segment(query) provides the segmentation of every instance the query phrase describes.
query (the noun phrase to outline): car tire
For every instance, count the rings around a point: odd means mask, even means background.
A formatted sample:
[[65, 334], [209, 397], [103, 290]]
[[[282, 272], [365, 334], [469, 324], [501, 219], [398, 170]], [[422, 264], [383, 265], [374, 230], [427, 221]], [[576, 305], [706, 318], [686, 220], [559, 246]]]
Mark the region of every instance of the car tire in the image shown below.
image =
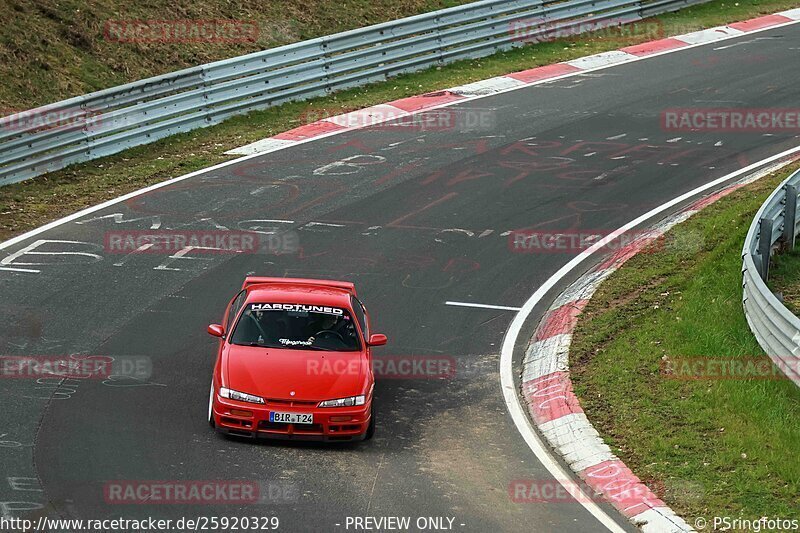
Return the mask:
[[371, 416], [369, 424], [367, 430], [365, 434], [364, 440], [370, 440], [374, 436], [375, 428], [375, 413], [373, 409], [371, 412]]
[[208, 422], [211, 428], [215, 428], [215, 424], [213, 414], [214, 389], [213, 380], [212, 381], [210, 391], [209, 399], [208, 418]]

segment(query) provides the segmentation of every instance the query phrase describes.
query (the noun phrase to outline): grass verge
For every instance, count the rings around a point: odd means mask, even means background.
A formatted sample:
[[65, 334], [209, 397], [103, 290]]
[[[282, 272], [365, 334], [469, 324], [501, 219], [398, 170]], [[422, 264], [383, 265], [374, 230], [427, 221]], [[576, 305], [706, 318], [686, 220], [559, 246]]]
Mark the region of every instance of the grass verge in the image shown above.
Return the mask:
[[[439, 68], [402, 76], [386, 81], [305, 102], [292, 103], [234, 118], [216, 126], [168, 138], [147, 146], [134, 148], [106, 158], [78, 165], [21, 183], [0, 187], [0, 241], [81, 209], [161, 181], [231, 159], [225, 151], [301, 125], [305, 112], [321, 109], [333, 114], [524, 69], [571, 59], [653, 39], [653, 34], [616, 36], [607, 34], [586, 36], [578, 40], [539, 43], [478, 60], [463, 61]], [[735, 2], [717, 0], [657, 18], [664, 35], [674, 35], [799, 6], [798, 0], [756, 0]]]
[[800, 316], [800, 249], [796, 248], [794, 250], [779, 254], [774, 255], [772, 259], [772, 263], [769, 274], [768, 285], [774, 292], [781, 294], [785, 306], [794, 314]]
[[[143, 2], [108, 0], [89, 2], [85, 0], [4, 0], [0, 14], [0, 108], [24, 110], [65, 98], [200, 64], [245, 54], [290, 43], [467, 3], [474, 0], [354, 0], [238, 0], [234, 2], [221, 2], [217, 0], [195, 0], [179, 3], [168, 0], [150, 0]], [[211, 24], [204, 25], [202, 35], [194, 24], [210, 23], [217, 20], [240, 21], [241, 32], [217, 28]], [[125, 23], [151, 21], [137, 32], [134, 25]]]
[[691, 523], [695, 517], [730, 516], [757, 519], [761, 516], [795, 518], [800, 504], [800, 459], [795, 455], [800, 438], [800, 389], [787, 379], [709, 379], [679, 380], [665, 376], [663, 364], [693, 357], [716, 359], [757, 358], [768, 361], [748, 328], [741, 305], [741, 247], [750, 222], [763, 201], [788, 174], [785, 169], [732, 193], [671, 230], [668, 242], [687, 243], [698, 242], [699, 246], [669, 246], [636, 255], [603, 283], [579, 319], [570, 354], [573, 383], [587, 415], [615, 453], [644, 481], [652, 485], [664, 500]]

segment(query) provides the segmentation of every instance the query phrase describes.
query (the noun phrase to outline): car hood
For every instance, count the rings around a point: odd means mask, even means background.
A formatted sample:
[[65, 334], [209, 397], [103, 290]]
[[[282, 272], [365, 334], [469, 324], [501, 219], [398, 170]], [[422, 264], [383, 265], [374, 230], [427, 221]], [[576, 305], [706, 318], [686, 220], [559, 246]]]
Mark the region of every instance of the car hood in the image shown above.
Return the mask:
[[366, 355], [361, 352], [334, 352], [252, 347], [229, 345], [227, 353], [225, 382], [227, 387], [238, 391], [272, 399], [316, 401], [346, 397], [364, 393], [369, 367]]

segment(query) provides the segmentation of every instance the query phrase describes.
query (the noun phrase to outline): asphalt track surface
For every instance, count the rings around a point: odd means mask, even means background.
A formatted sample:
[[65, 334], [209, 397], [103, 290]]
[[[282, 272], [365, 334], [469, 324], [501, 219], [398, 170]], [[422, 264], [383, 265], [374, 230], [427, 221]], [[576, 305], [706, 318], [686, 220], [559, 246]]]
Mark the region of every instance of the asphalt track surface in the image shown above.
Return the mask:
[[[508, 484], [522, 478], [548, 483], [552, 478], [527, 447], [505, 410], [498, 377], [499, 348], [513, 311], [445, 306], [448, 300], [517, 307], [573, 255], [566, 253], [519, 254], [510, 250], [506, 230], [611, 230], [673, 197], [796, 144], [792, 132], [678, 133], [662, 130], [659, 113], [670, 107], [790, 108], [797, 105], [799, 25], [793, 25], [462, 103], [448, 109], [492, 117], [493, 126], [470, 131], [382, 126], [338, 135], [234, 164], [140, 196], [4, 249], [2, 259], [41, 239], [68, 241], [42, 244], [34, 251], [70, 253], [19, 256], [6, 266], [41, 272], [0, 271], [0, 349], [7, 355], [71, 354], [148, 357], [153, 366], [150, 379], [1, 380], [0, 434], [0, 506], [9, 515], [87, 518], [275, 515], [284, 531], [343, 531], [346, 516], [452, 516], [457, 531], [599, 531], [597, 521], [578, 503], [513, 503]], [[208, 390], [216, 342], [204, 332], [207, 324], [217, 321], [246, 274], [352, 279], [373, 317], [374, 330], [389, 335], [389, 345], [376, 350], [379, 356], [454, 357], [459, 369], [452, 379], [380, 379], [376, 389], [377, 433], [372, 442], [343, 446], [229, 440], [212, 432], [206, 422]], [[163, 229], [289, 231], [301, 247], [300, 253], [197, 254], [178, 260], [155, 254], [117, 255], [104, 251], [104, 237], [108, 231], [149, 230], [156, 222]], [[102, 487], [114, 480], [240, 480], [281, 483], [294, 489], [287, 502], [211, 506], [107, 504]], [[633, 529], [610, 506], [603, 507], [627, 529]]]

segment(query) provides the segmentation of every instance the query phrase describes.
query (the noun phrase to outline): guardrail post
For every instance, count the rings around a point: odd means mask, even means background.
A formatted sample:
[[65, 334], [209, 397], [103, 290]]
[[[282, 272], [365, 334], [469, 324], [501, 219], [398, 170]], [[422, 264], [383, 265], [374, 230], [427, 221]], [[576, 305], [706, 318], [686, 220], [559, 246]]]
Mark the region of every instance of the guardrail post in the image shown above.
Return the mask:
[[437, 51], [437, 63], [441, 65], [445, 64], [442, 36], [442, 30], [441, 17], [437, 15], [434, 19], [434, 30], [436, 35]]
[[765, 218], [761, 218], [759, 224], [759, 235], [758, 252], [761, 258], [761, 278], [766, 283], [768, 277], [770, 260], [771, 244], [771, 240], [773, 228], [773, 223], [771, 219]]
[[785, 205], [783, 238], [786, 245], [789, 250], [793, 250], [795, 245], [795, 232], [797, 216], [797, 196], [798, 192], [797, 185], [787, 184], [785, 194], [786, 201]]

